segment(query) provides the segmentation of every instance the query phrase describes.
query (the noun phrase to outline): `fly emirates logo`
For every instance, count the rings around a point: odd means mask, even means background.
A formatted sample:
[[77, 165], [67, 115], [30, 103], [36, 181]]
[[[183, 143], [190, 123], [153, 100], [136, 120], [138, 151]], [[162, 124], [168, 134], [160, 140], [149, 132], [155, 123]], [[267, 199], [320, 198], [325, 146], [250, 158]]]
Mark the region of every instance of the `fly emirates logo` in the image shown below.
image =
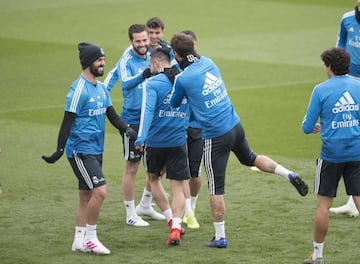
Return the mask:
[[206, 96], [212, 93], [213, 97], [211, 100], [207, 100], [206, 99], [205, 104], [207, 108], [210, 108], [216, 105], [220, 102], [225, 98], [227, 97], [227, 92], [225, 89], [223, 90], [220, 88], [223, 83], [222, 81], [223, 80], [218, 78], [212, 74], [208, 72], [206, 74], [205, 82], [202, 93], [205, 97]]
[[[97, 107], [99, 108], [95, 109], [90, 109], [88, 110], [88, 114], [89, 116], [93, 116], [102, 115], [106, 113], [107, 108], [105, 107], [103, 107], [103, 102], [97, 102]], [[93, 97], [92, 96], [89, 102], [92, 102], [92, 98], [95, 101]]]
[[359, 111], [359, 104], [356, 104], [352, 97], [348, 91], [347, 91], [343, 93], [343, 94], [335, 105], [332, 110], [333, 113], [336, 114], [342, 113], [342, 121], [332, 121], [332, 129], [335, 129], [347, 127], [359, 126], [359, 121], [358, 119], [354, 119], [351, 113], [355, 111]]

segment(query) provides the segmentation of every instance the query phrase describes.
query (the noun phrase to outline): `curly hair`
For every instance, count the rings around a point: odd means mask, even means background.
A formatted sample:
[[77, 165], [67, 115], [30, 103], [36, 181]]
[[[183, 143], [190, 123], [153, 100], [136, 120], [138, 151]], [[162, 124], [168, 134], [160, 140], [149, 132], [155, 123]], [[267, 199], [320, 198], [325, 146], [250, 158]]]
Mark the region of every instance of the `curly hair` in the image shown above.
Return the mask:
[[350, 61], [350, 56], [348, 52], [345, 49], [336, 47], [338, 48], [331, 48], [326, 50], [321, 54], [321, 58], [327, 68], [330, 66], [331, 71], [336, 75], [344, 75], [349, 73]]

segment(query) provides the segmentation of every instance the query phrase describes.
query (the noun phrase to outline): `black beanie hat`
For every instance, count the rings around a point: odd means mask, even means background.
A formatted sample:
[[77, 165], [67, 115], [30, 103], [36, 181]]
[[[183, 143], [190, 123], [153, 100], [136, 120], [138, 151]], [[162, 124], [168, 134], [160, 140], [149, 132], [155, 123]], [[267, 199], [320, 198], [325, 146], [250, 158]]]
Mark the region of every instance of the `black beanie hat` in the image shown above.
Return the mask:
[[102, 48], [101, 48], [95, 44], [87, 42], [82, 42], [78, 44], [79, 54], [80, 62], [83, 70], [89, 66], [96, 60], [100, 57], [106, 56], [105, 55], [105, 54]]

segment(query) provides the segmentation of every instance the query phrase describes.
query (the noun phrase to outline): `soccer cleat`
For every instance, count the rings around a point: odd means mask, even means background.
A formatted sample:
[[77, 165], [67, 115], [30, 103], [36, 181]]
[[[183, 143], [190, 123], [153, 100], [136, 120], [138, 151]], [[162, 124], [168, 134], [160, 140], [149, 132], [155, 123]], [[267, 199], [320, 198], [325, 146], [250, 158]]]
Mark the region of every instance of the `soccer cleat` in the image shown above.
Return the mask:
[[85, 243], [88, 251], [93, 253], [97, 255], [107, 255], [111, 253], [110, 250], [105, 247], [99, 240], [95, 238], [96, 239], [90, 240]]
[[[187, 224], [187, 218], [184, 214], [182, 221], [183, 223]], [[193, 215], [195, 215], [195, 207], [192, 211]]]
[[[181, 228], [181, 234], [180, 232], [181, 238], [184, 234], [185, 236], [185, 230], [182, 226]], [[169, 228], [170, 226], [170, 232], [172, 228], [172, 218], [168, 223]]]
[[301, 196], [306, 196], [308, 192], [308, 186], [305, 181], [298, 176], [298, 174], [294, 173], [290, 173], [288, 177], [291, 183], [296, 189]]
[[136, 211], [137, 215], [142, 216], [147, 216], [154, 220], [165, 220], [166, 218], [163, 214], [156, 212], [154, 208], [151, 206], [147, 208], [140, 205], [139, 205], [137, 206], [136, 207]]
[[350, 205], [348, 203], [344, 205], [339, 207], [331, 208], [328, 210], [332, 213], [339, 214], [345, 214], [351, 217], [358, 217], [359, 215], [359, 211], [355, 208], [354, 208]]
[[86, 253], [90, 251], [88, 249], [85, 245], [82, 239], [81, 241], [78, 240], [74, 240], [73, 244], [72, 245], [72, 251], [75, 252], [82, 252]]
[[143, 220], [140, 216], [136, 215], [134, 216], [130, 216], [126, 217], [126, 224], [133, 226], [140, 227], [145, 227], [150, 225], [149, 223]]
[[166, 244], [169, 245], [179, 245], [180, 243], [181, 234], [181, 230], [176, 228], [172, 228], [170, 231], [170, 234], [167, 240]]
[[308, 259], [304, 259], [304, 262], [302, 263], [307, 264], [324, 264], [324, 259], [322, 258], [316, 258], [314, 261], [312, 258], [312, 254]]
[[186, 223], [188, 228], [195, 229], [199, 228], [200, 226], [196, 218], [195, 217], [194, 213], [192, 212], [191, 214], [186, 216], [184, 214], [183, 221], [185, 223]]
[[212, 240], [207, 244], [208, 247], [225, 248], [227, 247], [227, 239], [224, 237], [223, 237], [218, 240], [215, 239], [215, 235]]

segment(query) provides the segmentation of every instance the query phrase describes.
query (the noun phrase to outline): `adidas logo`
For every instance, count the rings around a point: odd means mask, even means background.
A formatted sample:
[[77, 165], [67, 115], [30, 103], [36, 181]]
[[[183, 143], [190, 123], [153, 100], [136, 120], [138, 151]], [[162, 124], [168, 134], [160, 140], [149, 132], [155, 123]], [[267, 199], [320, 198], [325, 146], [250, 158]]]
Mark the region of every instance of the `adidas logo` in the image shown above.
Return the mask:
[[216, 89], [222, 84], [222, 80], [217, 78], [216, 76], [208, 72], [207, 71], [205, 78], [205, 85], [204, 83], [202, 94], [205, 96], [212, 92]]
[[92, 96], [89, 101], [90, 102], [94, 102], [95, 100]]
[[355, 31], [353, 27], [352, 26], [349, 30], [349, 32], [354, 32]]
[[339, 99], [332, 111], [334, 114], [343, 112], [348, 111], [358, 111], [359, 109], [359, 104], [356, 104], [354, 100], [348, 91], [347, 91], [343, 93], [343, 94]]

